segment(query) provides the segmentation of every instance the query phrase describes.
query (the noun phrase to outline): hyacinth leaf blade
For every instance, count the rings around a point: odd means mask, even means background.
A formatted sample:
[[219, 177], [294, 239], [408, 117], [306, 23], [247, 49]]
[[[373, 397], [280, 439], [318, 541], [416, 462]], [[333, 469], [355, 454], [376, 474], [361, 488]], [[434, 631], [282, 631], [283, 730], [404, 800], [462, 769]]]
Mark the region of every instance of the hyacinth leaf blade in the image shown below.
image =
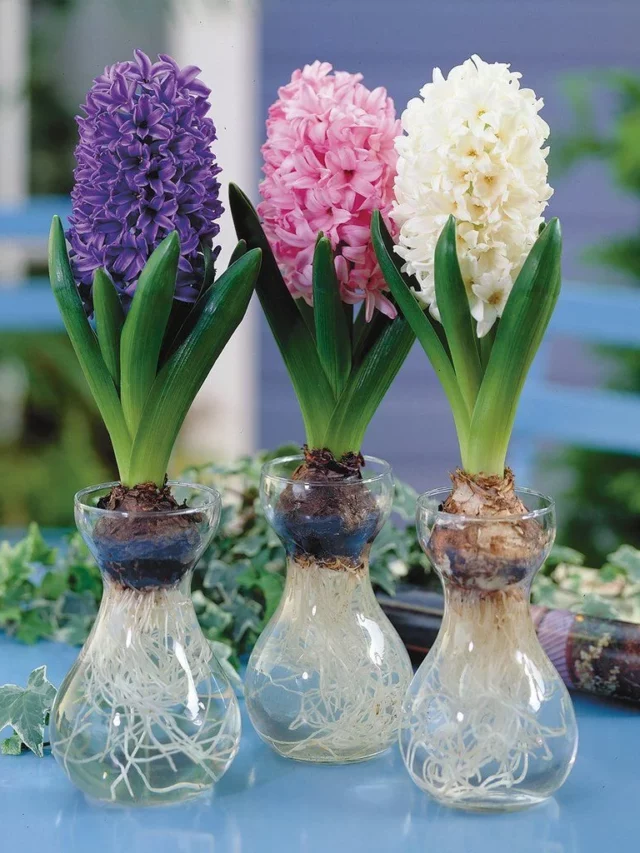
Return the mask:
[[215, 261], [211, 246], [209, 243], [205, 242], [201, 244], [202, 246], [204, 269], [202, 290], [206, 290], [211, 285], [215, 279]]
[[245, 240], [240, 239], [236, 245], [231, 255], [229, 262], [229, 266], [233, 265], [237, 260], [245, 254], [248, 250], [247, 244]]
[[470, 423], [470, 416], [459, 386], [450, 356], [434, 326], [434, 322], [422, 309], [400, 270], [400, 260], [395, 254], [391, 237], [378, 211], [372, 217], [372, 238], [377, 258], [386, 281], [402, 313], [409, 323], [428, 357], [442, 385], [451, 407], [461, 452], [463, 464], [465, 464]]
[[360, 365], [364, 360], [372, 347], [392, 321], [391, 319], [380, 311], [375, 311], [373, 317], [368, 322], [366, 319], [366, 311], [363, 306], [359, 311], [353, 324], [353, 350], [352, 361], [354, 366]]
[[301, 315], [314, 342], [315, 342], [316, 331], [315, 326], [314, 310], [312, 306], [307, 303], [304, 298], [295, 298], [295, 303], [296, 307]]
[[202, 312], [193, 330], [158, 374], [147, 399], [133, 447], [129, 485], [141, 482], [153, 482], [159, 485], [163, 482], [172, 450], [179, 431], [193, 401], [215, 362], [242, 319], [247, 309], [261, 265], [261, 250], [253, 249], [245, 254], [225, 272], [209, 290]]
[[330, 241], [325, 236], [320, 236], [316, 244], [313, 262], [313, 295], [314, 303], [313, 312], [315, 324], [317, 350], [322, 366], [337, 399], [343, 391], [351, 370], [351, 341], [347, 318], [340, 296], [340, 289], [335, 270], [333, 253]]
[[135, 436], [146, 399], [156, 377], [162, 344], [172, 308], [180, 253], [180, 244], [177, 232], [172, 232], [153, 251], [140, 275], [130, 309], [122, 330], [121, 343], [121, 397], [123, 410], [131, 435]]
[[118, 389], [120, 382], [120, 344], [122, 328], [125, 320], [124, 312], [115, 288], [110, 278], [102, 268], [98, 268], [94, 274], [92, 294], [96, 331], [101, 353], [115, 385]]
[[497, 319], [490, 330], [479, 340], [480, 346], [480, 356], [483, 374], [489, 362], [498, 327], [501, 320]]
[[439, 237], [435, 252], [435, 283], [436, 299], [458, 383], [470, 415], [471, 415], [482, 379], [482, 369], [475, 330], [469, 307], [468, 297], [461, 273], [457, 255], [456, 242], [456, 223], [454, 217], [450, 216]]
[[557, 219], [552, 219], [540, 234], [517, 277], [499, 323], [489, 359], [472, 417], [468, 459], [464, 466], [470, 474], [503, 475], [507, 451], [521, 393], [529, 370], [550, 321], [561, 288], [561, 256], [562, 242], [560, 225]]
[[308, 444], [313, 447], [322, 447], [329, 419], [335, 404], [335, 398], [320, 361], [313, 336], [298, 306], [288, 290], [280, 272], [255, 210], [248, 199], [236, 185], [230, 184], [230, 206], [238, 238], [245, 239], [249, 248], [261, 248], [264, 260], [255, 286], [261, 305], [284, 361], [300, 406]]
[[[165, 337], [165, 341], [169, 341], [168, 345], [164, 345], [160, 363], [161, 368], [169, 360], [194, 329], [201, 315], [213, 285], [212, 281], [207, 287], [202, 289], [196, 301], [185, 305], [186, 310], [179, 315], [180, 323], [174, 326], [173, 321], [176, 313], [174, 304]], [[231, 255], [228, 266], [230, 267], [247, 252], [246, 241], [239, 241]]]
[[88, 321], [70, 266], [62, 223], [58, 216], [54, 216], [51, 227], [49, 242], [49, 267], [51, 284], [67, 333], [111, 439], [120, 476], [123, 481], [127, 479], [128, 475], [131, 447], [131, 439], [114, 382], [101, 353], [99, 343]]
[[415, 340], [415, 335], [411, 326], [404, 317], [397, 317], [387, 325], [384, 331], [372, 347], [361, 365], [352, 372], [350, 379], [334, 410], [329, 426], [325, 444], [337, 457], [361, 447], [366, 430], [395, 377], [402, 366]]

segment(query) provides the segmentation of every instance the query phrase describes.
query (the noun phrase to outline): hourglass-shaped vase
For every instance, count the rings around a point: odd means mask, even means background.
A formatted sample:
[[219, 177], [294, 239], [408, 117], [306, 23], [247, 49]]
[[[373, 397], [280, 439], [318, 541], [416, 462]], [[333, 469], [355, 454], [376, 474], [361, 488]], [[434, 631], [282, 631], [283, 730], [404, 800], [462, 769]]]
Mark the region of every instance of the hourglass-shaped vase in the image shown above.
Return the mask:
[[537, 639], [529, 609], [530, 584], [549, 552], [556, 532], [553, 500], [523, 489], [517, 494], [530, 511], [517, 516], [473, 518], [438, 511], [448, 494], [446, 490], [424, 494], [418, 502], [417, 521], [421, 545], [442, 580], [445, 593], [445, 612], [438, 638], [415, 675], [404, 702], [400, 738], [401, 750], [409, 773], [418, 786], [446, 805], [480, 810], [521, 808], [544, 800], [562, 785], [574, 764], [577, 747], [577, 725], [568, 691]]
[[122, 804], [161, 805], [181, 801], [206, 791], [225, 773], [238, 749], [241, 727], [237, 698], [198, 624], [190, 595], [192, 571], [215, 531], [220, 516], [220, 497], [214, 490], [201, 486], [169, 483], [181, 507], [155, 512], [121, 512], [97, 508], [97, 500], [108, 493], [112, 483], [80, 491], [75, 500], [76, 524], [102, 571], [104, 591], [100, 609], [92, 633], [58, 692], [50, 718], [52, 753], [71, 780], [92, 799]]
[[397, 737], [401, 701], [411, 678], [410, 662], [404, 646], [376, 600], [369, 576], [369, 550], [391, 509], [394, 485], [389, 465], [367, 456], [361, 479], [316, 482], [292, 477], [304, 457], [287, 457], [265, 464], [261, 481], [261, 499], [268, 519], [287, 551], [287, 577], [281, 604], [259, 639], [250, 658], [245, 681], [245, 695], [249, 717], [261, 738], [284, 756], [309, 762], [339, 763], [369, 759], [387, 749]]

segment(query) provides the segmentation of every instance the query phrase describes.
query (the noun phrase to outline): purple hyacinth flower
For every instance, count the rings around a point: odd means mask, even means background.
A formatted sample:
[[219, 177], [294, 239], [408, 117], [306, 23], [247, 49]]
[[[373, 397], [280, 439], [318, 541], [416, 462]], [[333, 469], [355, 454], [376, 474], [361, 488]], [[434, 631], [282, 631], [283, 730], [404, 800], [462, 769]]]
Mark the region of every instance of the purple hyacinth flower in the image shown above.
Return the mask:
[[94, 270], [103, 266], [110, 275], [127, 309], [141, 271], [154, 248], [174, 229], [180, 234], [181, 252], [175, 298], [187, 302], [195, 301], [204, 279], [204, 246], [213, 249], [212, 242], [219, 232], [218, 220], [224, 209], [219, 199], [219, 168], [210, 148], [217, 131], [208, 115], [210, 90], [198, 79], [199, 69], [191, 65], [181, 70], [172, 58], [162, 54], [155, 64], [141, 50], [135, 50], [134, 60], [110, 65], [94, 82], [82, 107], [85, 115], [77, 117], [80, 138], [75, 152], [77, 163], [68, 236], [72, 268], [87, 308], [91, 312], [91, 292]]

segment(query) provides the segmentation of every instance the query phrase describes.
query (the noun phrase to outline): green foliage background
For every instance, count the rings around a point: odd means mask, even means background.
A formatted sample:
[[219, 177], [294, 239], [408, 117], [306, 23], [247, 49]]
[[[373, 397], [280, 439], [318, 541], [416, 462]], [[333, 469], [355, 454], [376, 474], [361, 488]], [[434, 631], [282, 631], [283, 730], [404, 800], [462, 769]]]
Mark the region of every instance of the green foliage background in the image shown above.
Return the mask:
[[[567, 80], [566, 88], [573, 107], [575, 129], [570, 135], [552, 142], [552, 165], [560, 172], [568, 170], [585, 159], [598, 159], [609, 169], [616, 185], [640, 201], [640, 76], [630, 73], [613, 71], [603, 74], [574, 77]], [[571, 470], [573, 483], [564, 503], [563, 514], [565, 522], [559, 536], [563, 542], [578, 543], [592, 564], [597, 564], [623, 541], [640, 548], [640, 457], [578, 449], [573, 449], [563, 454], [562, 462]], [[587, 259], [601, 266], [623, 274], [636, 286], [640, 286], [640, 220], [634, 231], [596, 247], [588, 252]], [[613, 367], [611, 387], [640, 394], [640, 351], [624, 350], [600, 347], [597, 353]], [[596, 107], [598, 96], [604, 91], [615, 96], [615, 119], [603, 132], [599, 127]]]
[[[85, 484], [114, 479], [115, 466], [107, 435], [69, 342], [64, 333], [4, 332], [0, 336], [0, 371], [17, 381], [16, 392], [9, 397], [19, 429], [0, 432], [0, 480], [3, 484], [0, 500], [0, 525], [23, 527], [34, 517], [44, 526], [72, 527], [73, 523], [72, 495]], [[36, 195], [68, 193], [72, 187], [76, 134], [74, 113], [61, 97], [56, 77], [50, 72], [55, 62], [58, 39], [77, 0], [30, 0], [30, 55], [28, 89], [30, 108], [30, 192]], [[46, 270], [35, 265], [30, 271], [34, 275], [44, 274]]]

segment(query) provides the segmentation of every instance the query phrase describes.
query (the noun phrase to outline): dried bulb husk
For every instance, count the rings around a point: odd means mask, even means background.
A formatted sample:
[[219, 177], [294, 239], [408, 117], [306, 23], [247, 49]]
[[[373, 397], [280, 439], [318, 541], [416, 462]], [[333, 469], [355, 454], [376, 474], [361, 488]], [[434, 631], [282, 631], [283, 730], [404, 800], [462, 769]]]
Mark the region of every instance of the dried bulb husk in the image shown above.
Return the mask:
[[[507, 521], [510, 517], [526, 515], [529, 511], [516, 494], [513, 472], [507, 468], [504, 477], [479, 475], [472, 476], [458, 468], [452, 475], [453, 489], [442, 508], [443, 512], [462, 516], [469, 521], [434, 526], [430, 539], [428, 549], [435, 564], [440, 565], [452, 581], [466, 587], [473, 587], [488, 591], [497, 590], [531, 577], [540, 565], [542, 553], [550, 547], [552, 534], [544, 529], [535, 518], [514, 518], [512, 522]], [[496, 523], [473, 523], [473, 519], [496, 519]]]

